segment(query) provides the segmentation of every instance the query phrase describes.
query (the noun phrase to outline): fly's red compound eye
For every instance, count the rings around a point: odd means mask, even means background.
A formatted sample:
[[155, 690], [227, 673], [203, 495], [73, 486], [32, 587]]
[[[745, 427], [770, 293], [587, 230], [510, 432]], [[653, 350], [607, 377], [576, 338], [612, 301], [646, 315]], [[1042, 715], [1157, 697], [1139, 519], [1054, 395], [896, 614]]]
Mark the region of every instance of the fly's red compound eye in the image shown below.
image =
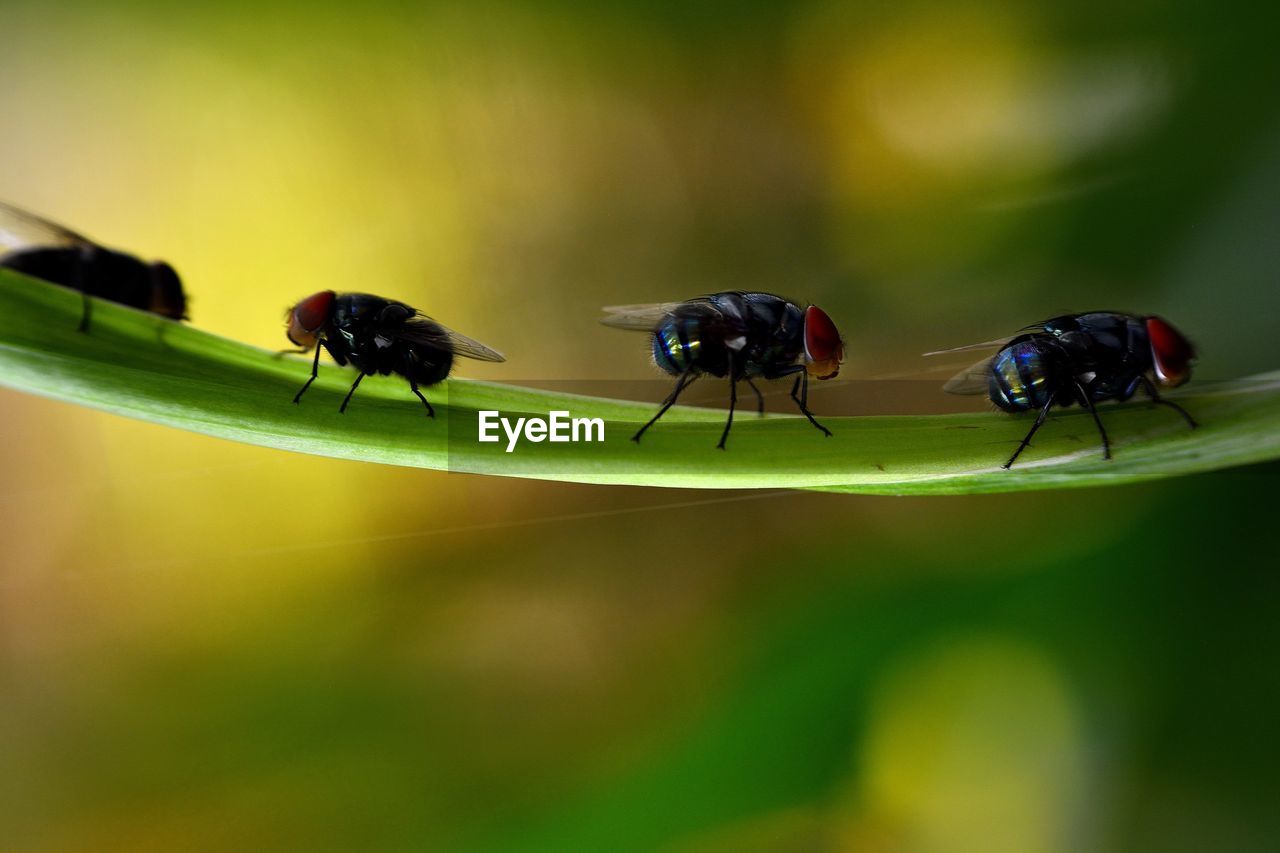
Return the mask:
[[302, 328], [308, 331], [315, 331], [325, 324], [331, 307], [335, 298], [335, 293], [331, 291], [324, 291], [315, 294], [299, 302], [293, 309], [293, 317]]
[[825, 361], [839, 356], [842, 344], [838, 331], [829, 316], [817, 306], [809, 306], [805, 314], [805, 347], [807, 356], [814, 361]]
[[304, 299], [294, 306], [289, 315], [288, 337], [294, 343], [300, 346], [309, 347], [315, 344], [318, 332], [326, 323], [336, 295], [333, 291], [322, 291]]
[[817, 306], [809, 306], [805, 313], [805, 353], [807, 361], [806, 369], [811, 376], [818, 379], [829, 379], [838, 374], [841, 360], [843, 359], [843, 344], [838, 331], [830, 317]]
[[1190, 378], [1191, 363], [1195, 356], [1194, 348], [1188, 340], [1173, 326], [1159, 317], [1151, 316], [1146, 319], [1146, 326], [1149, 338], [1156, 377], [1160, 384], [1171, 387], [1183, 384]]

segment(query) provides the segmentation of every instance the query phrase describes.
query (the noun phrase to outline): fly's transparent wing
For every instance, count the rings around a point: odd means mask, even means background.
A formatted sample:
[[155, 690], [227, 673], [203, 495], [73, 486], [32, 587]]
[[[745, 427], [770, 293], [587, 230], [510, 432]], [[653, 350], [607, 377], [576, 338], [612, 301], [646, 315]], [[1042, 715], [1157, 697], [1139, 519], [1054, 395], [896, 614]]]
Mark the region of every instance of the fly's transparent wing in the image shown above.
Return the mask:
[[944, 384], [943, 390], [949, 393], [961, 395], [974, 395], [987, 393], [990, 374], [990, 367], [992, 359], [988, 357], [978, 362], [958, 373]]
[[450, 351], [455, 354], [478, 360], [492, 362], [504, 362], [505, 358], [501, 353], [473, 339], [452, 330], [427, 317], [419, 315], [406, 323], [400, 334], [407, 340]]
[[446, 328], [443, 330], [454, 353], [473, 359], [490, 362], [505, 362], [505, 357], [500, 353], [475, 340]]
[[665, 316], [682, 303], [670, 302], [668, 303], [657, 303], [611, 306], [604, 307], [605, 316], [599, 321], [605, 325], [618, 328], [643, 331], [652, 331]]
[[955, 353], [997, 348], [1002, 346], [1012, 339], [1007, 335], [1006, 337], [978, 343], [924, 353], [923, 356], [926, 357]]
[[89, 246], [94, 244], [88, 238], [39, 216], [6, 203], [0, 201], [0, 251], [14, 251], [27, 248], [46, 247], [52, 248]]
[[[943, 390], [948, 393], [963, 395], [987, 394], [992, 357], [989, 356], [957, 373], [943, 385]], [[968, 345], [925, 353], [925, 357], [980, 350], [985, 350], [1003, 346], [1012, 338], [999, 339]]]

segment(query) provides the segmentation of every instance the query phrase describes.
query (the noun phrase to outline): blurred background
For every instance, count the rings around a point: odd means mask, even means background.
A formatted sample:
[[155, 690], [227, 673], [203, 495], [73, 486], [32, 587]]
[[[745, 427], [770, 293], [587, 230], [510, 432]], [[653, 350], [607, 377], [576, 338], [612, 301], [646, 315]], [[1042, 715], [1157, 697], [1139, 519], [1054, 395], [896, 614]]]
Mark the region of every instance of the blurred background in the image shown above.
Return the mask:
[[[341, 850], [1010, 851], [1275, 849], [1280, 691], [1280, 582], [1274, 570], [1275, 465], [1110, 490], [935, 499], [664, 491], [517, 481], [363, 465], [240, 446], [0, 390], [0, 845], [8, 850]], [[727, 288], [774, 290], [823, 305], [848, 339], [847, 377], [924, 369], [919, 351], [991, 338], [1058, 311], [1107, 308], [1166, 314], [1200, 344], [1202, 378], [1274, 370], [1280, 303], [1280, 25], [1265, 3], [1021, 2], [498, 3], [85, 3], [0, 2], [0, 195], [104, 242], [171, 261], [185, 277], [196, 326], [269, 348], [281, 347], [284, 307], [321, 288], [360, 289], [396, 296], [518, 358], [468, 368], [483, 380], [647, 379], [641, 344], [591, 322], [600, 304], [676, 299]]]

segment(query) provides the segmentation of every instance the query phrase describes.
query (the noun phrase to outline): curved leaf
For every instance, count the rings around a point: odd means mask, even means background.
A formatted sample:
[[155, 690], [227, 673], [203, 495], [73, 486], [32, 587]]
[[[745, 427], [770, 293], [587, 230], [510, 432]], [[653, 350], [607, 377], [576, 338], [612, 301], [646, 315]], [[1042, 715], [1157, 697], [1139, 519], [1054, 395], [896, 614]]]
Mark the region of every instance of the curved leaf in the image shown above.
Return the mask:
[[[576, 396], [492, 383], [454, 380], [428, 390], [439, 415], [433, 423], [400, 383], [366, 383], [349, 415], [336, 410], [353, 373], [327, 364], [301, 407], [290, 404], [310, 365], [111, 303], [95, 302], [91, 333], [76, 332], [81, 299], [77, 293], [0, 269], [0, 383], [35, 394], [210, 435], [299, 452], [396, 465], [592, 483], [711, 488], [806, 488], [878, 494], [974, 493], [1115, 484], [1205, 471], [1280, 457], [1280, 373], [1206, 387], [1177, 397], [1203, 424], [1193, 432], [1168, 410], [1137, 404], [1109, 407], [1104, 412], [1117, 454], [1113, 461], [1102, 460], [1091, 419], [1084, 412], [1059, 413], [1013, 471], [998, 467], [1027, 429], [1028, 421], [999, 413], [824, 418], [835, 436], [824, 440], [800, 416], [738, 419], [730, 452], [715, 451], [724, 412], [678, 406], [639, 446], [626, 439], [655, 411], [655, 404]], [[476, 442], [476, 413], [484, 408], [510, 415], [562, 410], [607, 421], [605, 443], [523, 444], [508, 454], [505, 442]]]

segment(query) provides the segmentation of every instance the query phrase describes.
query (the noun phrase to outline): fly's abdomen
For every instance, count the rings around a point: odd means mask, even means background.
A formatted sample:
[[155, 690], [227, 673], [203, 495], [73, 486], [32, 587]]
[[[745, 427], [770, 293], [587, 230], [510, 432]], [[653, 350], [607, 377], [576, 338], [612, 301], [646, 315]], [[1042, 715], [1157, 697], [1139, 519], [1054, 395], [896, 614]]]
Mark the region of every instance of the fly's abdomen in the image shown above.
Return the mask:
[[411, 381], [423, 386], [430, 386], [445, 380], [451, 371], [454, 358], [453, 353], [442, 349], [403, 345], [395, 348], [400, 360], [395, 370]]
[[697, 320], [668, 317], [654, 330], [652, 344], [654, 362], [663, 370], [674, 375], [679, 375], [695, 363], [701, 347], [698, 335], [698, 325]]
[[1008, 411], [1020, 411], [1042, 408], [1053, 394], [1049, 365], [1038, 343], [1033, 339], [1014, 344], [1000, 351], [992, 360], [988, 387], [990, 398], [999, 408]]
[[152, 302], [153, 287], [149, 267], [134, 257], [109, 250], [96, 248], [86, 257], [79, 248], [39, 248], [25, 250], [5, 256], [0, 265], [47, 281], [81, 290], [93, 296], [137, 308], [147, 309]]

